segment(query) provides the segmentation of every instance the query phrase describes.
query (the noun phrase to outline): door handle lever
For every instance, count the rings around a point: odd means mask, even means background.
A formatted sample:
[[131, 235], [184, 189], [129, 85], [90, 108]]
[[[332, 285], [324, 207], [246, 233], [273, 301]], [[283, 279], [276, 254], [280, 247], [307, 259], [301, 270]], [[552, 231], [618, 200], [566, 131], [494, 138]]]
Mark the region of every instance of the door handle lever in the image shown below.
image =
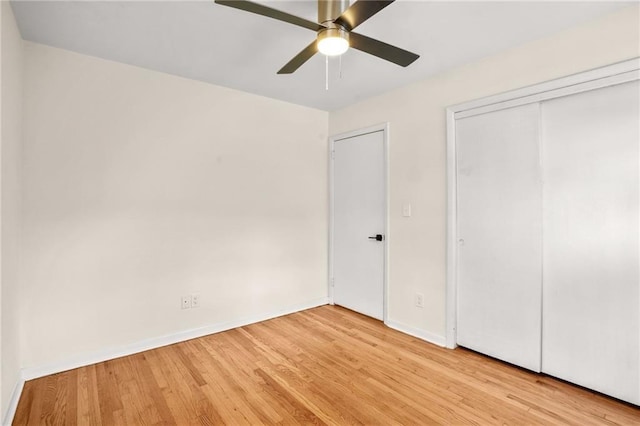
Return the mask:
[[383, 241], [384, 239], [384, 235], [380, 234], [376, 234], [375, 236], [371, 236], [367, 238], [372, 239], [373, 239], [377, 241]]

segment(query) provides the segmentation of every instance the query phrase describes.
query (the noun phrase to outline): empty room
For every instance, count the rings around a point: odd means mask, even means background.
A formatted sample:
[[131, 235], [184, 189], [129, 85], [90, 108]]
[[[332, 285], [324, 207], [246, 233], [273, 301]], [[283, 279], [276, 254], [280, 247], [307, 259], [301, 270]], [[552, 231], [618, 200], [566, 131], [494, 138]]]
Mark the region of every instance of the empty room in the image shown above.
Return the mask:
[[258, 425], [263, 424], [392, 425], [640, 425], [640, 3], [636, 1], [227, 0], [112, 1], [0, 0], [0, 421], [2, 425]]

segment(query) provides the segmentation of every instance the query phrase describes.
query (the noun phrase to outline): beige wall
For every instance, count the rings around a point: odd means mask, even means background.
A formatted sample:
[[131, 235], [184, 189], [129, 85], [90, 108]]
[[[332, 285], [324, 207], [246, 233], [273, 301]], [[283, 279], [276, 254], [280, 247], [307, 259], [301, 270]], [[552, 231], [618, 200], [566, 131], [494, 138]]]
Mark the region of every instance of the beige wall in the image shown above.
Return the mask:
[[1, 23], [1, 59], [0, 63], [1, 123], [1, 154], [0, 178], [1, 186], [1, 209], [0, 213], [1, 225], [1, 309], [1, 351], [0, 355], [1, 375], [1, 387], [0, 416], [4, 415], [8, 407], [10, 398], [18, 381], [20, 365], [19, 342], [19, 307], [20, 303], [18, 273], [19, 258], [20, 210], [20, 180], [22, 85], [22, 41], [9, 3], [3, 0], [0, 5]]
[[[24, 151], [24, 302], [22, 306], [22, 368], [39, 367], [161, 336], [215, 324], [228, 323], [327, 300], [327, 141], [328, 113], [275, 100], [40, 45], [25, 42]], [[199, 292], [201, 308], [180, 310], [181, 295]]]
[[[640, 17], [637, 5], [544, 39], [533, 42], [420, 82], [331, 113], [329, 121], [332, 135], [384, 122], [390, 122], [390, 160], [389, 319], [407, 329], [441, 342], [445, 335], [446, 247], [446, 107], [455, 104], [522, 87], [635, 57], [640, 55]], [[417, 292], [425, 294], [425, 308], [414, 307], [414, 296]], [[402, 217], [402, 203], [412, 203], [412, 218]], [[428, 52], [424, 52], [421, 60], [429, 60]]]

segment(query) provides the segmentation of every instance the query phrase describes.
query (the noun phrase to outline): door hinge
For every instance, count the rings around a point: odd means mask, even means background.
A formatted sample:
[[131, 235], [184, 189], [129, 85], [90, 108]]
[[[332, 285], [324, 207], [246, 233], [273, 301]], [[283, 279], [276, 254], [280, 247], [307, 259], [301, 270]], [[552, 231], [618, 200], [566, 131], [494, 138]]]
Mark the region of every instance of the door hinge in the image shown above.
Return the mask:
[[335, 159], [335, 151], [331, 151], [331, 159]]
[[335, 285], [335, 278], [332, 277], [330, 281], [331, 282], [331, 286], [334, 287]]

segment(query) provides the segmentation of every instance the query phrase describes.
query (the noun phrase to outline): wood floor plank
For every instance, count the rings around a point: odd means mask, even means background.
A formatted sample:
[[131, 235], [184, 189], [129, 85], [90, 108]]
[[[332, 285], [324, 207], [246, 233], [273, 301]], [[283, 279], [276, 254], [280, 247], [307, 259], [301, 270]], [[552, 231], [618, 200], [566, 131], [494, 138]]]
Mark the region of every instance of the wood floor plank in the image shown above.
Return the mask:
[[43, 399], [38, 391], [43, 382], [41, 379], [37, 381], [32, 380], [25, 383], [21, 396], [20, 409], [16, 411], [14, 418], [14, 424], [37, 424], [39, 423], [35, 417], [40, 415], [42, 411], [42, 407], [41, 407]]
[[98, 397], [96, 373], [96, 368], [94, 364], [90, 366], [84, 367], [78, 369], [77, 384], [78, 391], [77, 410], [77, 414], [78, 424], [87, 425], [92, 425], [101, 426], [102, 422], [100, 415], [100, 402]]
[[[239, 383], [245, 373], [233, 363], [233, 353], [226, 343], [224, 335], [219, 339], [204, 339], [200, 342], [211, 356], [213, 362], [209, 366], [210, 374], [206, 374], [208, 384], [215, 385], [215, 392], [225, 395], [223, 415], [226, 423], [258, 424], [263, 423], [266, 416], [263, 407], [257, 406], [252, 408], [251, 399], [254, 392], [261, 392], [260, 382], [254, 381], [254, 389], [246, 389]], [[232, 376], [228, 373], [233, 370]]]
[[100, 411], [100, 417], [105, 425], [111, 425], [116, 424], [116, 413], [120, 412], [124, 409], [119, 393], [117, 380], [114, 372], [114, 368], [117, 364], [119, 360], [111, 360], [113, 361], [104, 362], [96, 364], [97, 384], [97, 389]]
[[[200, 341], [192, 341], [190, 354], [203, 374], [207, 383], [224, 381], [217, 392], [211, 392], [214, 397], [218, 394], [225, 393], [225, 389], [230, 389], [243, 400], [246, 406], [250, 406], [262, 423], [275, 423], [283, 420], [282, 416], [264, 399], [264, 392], [260, 389], [256, 389], [254, 373], [256, 360], [245, 352], [233, 350], [233, 358], [225, 357], [224, 353], [215, 353], [218, 357], [214, 370], [211, 369], [212, 363], [212, 358], [209, 351], [198, 351], [197, 349], [203, 347]], [[238, 371], [232, 377], [228, 376], [229, 368]], [[234, 403], [232, 413], [238, 412]], [[227, 338], [225, 345], [232, 343]], [[210, 386], [206, 389], [213, 390]]]
[[335, 306], [323, 306], [256, 324], [29, 381], [25, 384], [13, 425], [136, 425], [150, 424], [183, 425], [326, 424], [401, 425], [433, 424], [622, 425], [640, 424], [640, 408], [544, 375], [532, 373], [462, 348], [447, 350], [385, 327], [381, 322]]

